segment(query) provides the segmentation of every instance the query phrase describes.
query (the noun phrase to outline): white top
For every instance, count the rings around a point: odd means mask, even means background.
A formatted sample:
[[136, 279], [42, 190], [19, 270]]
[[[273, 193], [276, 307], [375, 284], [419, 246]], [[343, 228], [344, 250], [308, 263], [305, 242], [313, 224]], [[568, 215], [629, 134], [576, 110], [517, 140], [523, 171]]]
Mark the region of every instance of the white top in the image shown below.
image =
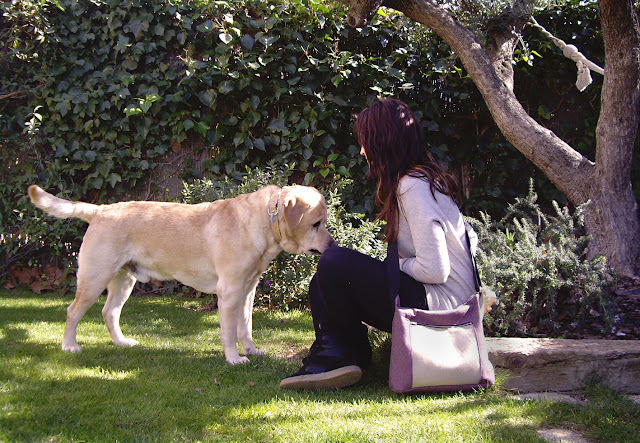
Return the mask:
[[448, 196], [435, 191], [435, 200], [428, 181], [407, 175], [401, 178], [398, 188], [399, 214], [399, 222], [397, 243], [400, 260], [400, 270], [424, 284], [427, 296], [428, 308], [432, 310], [441, 310], [452, 309], [466, 302], [475, 293], [474, 274], [465, 236], [465, 229], [469, 232], [472, 248], [477, 242], [477, 235], [465, 221], [455, 202]]

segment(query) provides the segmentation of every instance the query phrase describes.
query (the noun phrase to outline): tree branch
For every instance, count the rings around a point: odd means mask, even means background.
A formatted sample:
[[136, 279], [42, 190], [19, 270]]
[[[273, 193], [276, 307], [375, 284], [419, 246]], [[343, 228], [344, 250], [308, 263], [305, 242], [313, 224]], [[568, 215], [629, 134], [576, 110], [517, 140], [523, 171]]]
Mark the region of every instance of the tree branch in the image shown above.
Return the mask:
[[[494, 120], [505, 138], [531, 161], [576, 205], [584, 203], [588, 200], [593, 182], [594, 164], [559, 138], [551, 131], [539, 124], [527, 114], [507, 84], [499, 78], [487, 53], [475, 36], [435, 3], [428, 0], [385, 0], [382, 5], [398, 10], [413, 20], [430, 28], [444, 40], [458, 56], [483, 97]], [[370, 0], [351, 0], [348, 23], [361, 26], [372, 17], [380, 3]], [[376, 8], [373, 12], [368, 8]]]
[[[29, 90], [18, 90], [14, 91], [1, 95], [0, 96], [0, 100], [12, 98], [30, 94], [35, 94], [34, 89], [27, 89]], [[35, 89], [37, 89], [41, 86], [37, 86]]]

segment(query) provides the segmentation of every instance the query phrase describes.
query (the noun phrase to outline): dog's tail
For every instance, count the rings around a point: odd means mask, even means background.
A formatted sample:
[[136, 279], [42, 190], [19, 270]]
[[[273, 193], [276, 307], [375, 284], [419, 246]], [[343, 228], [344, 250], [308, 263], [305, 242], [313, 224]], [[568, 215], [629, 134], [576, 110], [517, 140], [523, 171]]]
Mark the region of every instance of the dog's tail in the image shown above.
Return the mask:
[[78, 218], [90, 223], [92, 217], [98, 212], [99, 206], [83, 202], [74, 202], [58, 198], [42, 189], [36, 185], [31, 185], [28, 189], [28, 193], [32, 203], [37, 207], [43, 210], [53, 216], [64, 219], [69, 218]]

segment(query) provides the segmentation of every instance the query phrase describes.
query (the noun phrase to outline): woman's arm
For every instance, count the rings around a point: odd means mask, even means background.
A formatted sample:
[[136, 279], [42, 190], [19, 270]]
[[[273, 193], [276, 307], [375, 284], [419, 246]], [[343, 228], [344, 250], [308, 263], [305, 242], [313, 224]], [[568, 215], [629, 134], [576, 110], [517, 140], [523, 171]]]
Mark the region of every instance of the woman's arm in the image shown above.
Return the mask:
[[446, 282], [451, 270], [449, 255], [446, 238], [447, 225], [444, 221], [445, 217], [441, 205], [449, 202], [449, 197], [436, 193], [438, 200], [433, 197], [428, 182], [415, 178], [409, 178], [409, 180], [403, 179], [399, 188], [398, 196], [400, 210], [406, 219], [415, 251], [415, 257], [409, 257], [400, 260], [400, 269], [418, 281], [429, 284], [441, 284]]

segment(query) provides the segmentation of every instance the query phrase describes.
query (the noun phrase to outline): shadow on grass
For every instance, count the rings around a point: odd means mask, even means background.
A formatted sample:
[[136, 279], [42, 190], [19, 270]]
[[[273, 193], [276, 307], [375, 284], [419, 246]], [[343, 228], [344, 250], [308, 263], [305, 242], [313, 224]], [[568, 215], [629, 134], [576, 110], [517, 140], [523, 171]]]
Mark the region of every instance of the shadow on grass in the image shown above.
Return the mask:
[[[33, 296], [15, 297], [3, 292], [0, 308], [0, 347], [2, 354], [0, 365], [0, 411], [0, 440], [86, 439], [169, 440], [178, 438], [197, 439], [215, 430], [227, 409], [234, 411], [277, 395], [279, 379], [292, 365], [282, 358], [252, 356], [250, 364], [234, 366], [226, 364], [219, 340], [218, 313], [205, 313], [193, 308], [194, 300], [172, 297], [131, 299], [124, 308], [121, 321], [123, 332], [140, 340], [139, 346], [127, 349], [113, 346], [100, 312], [104, 303], [104, 296], [86, 313], [78, 329], [78, 341], [83, 350], [78, 354], [63, 353], [59, 347], [70, 297]], [[260, 331], [261, 342], [269, 342], [271, 336], [285, 334], [288, 330], [310, 328], [299, 316], [284, 319], [259, 310], [255, 315], [255, 331]]]

